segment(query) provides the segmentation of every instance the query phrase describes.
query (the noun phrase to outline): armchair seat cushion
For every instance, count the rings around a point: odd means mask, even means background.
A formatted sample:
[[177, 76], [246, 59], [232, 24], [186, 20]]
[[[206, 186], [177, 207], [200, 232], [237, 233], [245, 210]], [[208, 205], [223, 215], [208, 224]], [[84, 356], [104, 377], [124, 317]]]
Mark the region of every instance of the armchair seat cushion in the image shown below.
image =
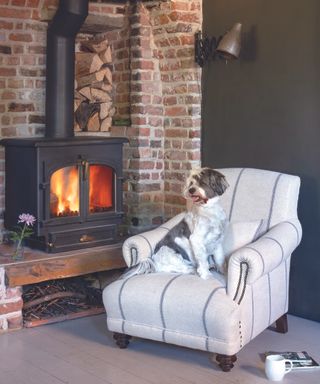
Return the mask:
[[241, 349], [241, 339], [240, 308], [226, 293], [226, 288], [223, 278], [217, 274], [217, 278], [206, 280], [194, 275], [185, 275], [166, 273], [157, 273], [135, 276], [125, 280], [118, 280], [104, 289], [103, 298], [106, 307], [108, 328], [112, 331], [198, 349], [208, 351], [231, 355]]

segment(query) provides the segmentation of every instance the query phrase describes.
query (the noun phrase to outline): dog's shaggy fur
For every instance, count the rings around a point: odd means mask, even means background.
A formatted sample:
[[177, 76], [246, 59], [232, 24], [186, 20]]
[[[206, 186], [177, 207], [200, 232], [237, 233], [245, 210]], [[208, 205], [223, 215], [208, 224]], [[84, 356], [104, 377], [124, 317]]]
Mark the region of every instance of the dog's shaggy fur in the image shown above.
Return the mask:
[[207, 279], [211, 277], [210, 268], [210, 258], [213, 258], [215, 268], [221, 273], [225, 273], [225, 263], [223, 251], [221, 243], [227, 221], [225, 212], [219, 203], [219, 196], [222, 195], [228, 186], [228, 184], [224, 176], [219, 172], [210, 168], [201, 168], [201, 169], [193, 171], [187, 180], [184, 195], [188, 199], [192, 200], [192, 206], [186, 213], [182, 221], [172, 228], [167, 234], [156, 246], [152, 258], [147, 260], [142, 261], [137, 265], [131, 268], [125, 273], [125, 277], [129, 277], [137, 274], [158, 272], [196, 273], [202, 278]]

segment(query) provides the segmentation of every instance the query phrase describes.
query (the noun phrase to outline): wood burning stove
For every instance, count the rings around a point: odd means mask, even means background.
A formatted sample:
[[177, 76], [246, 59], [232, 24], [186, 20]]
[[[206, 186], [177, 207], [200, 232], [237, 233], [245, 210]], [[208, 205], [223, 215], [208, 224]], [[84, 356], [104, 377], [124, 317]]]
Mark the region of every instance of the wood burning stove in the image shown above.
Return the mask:
[[73, 129], [75, 37], [88, 13], [88, 0], [69, 0], [60, 2], [55, 16], [48, 27], [47, 38], [46, 101], [46, 133], [44, 138], [6, 139], [0, 142], [5, 146], [6, 166], [6, 202], [4, 222], [7, 229], [12, 229], [17, 223], [18, 215], [22, 213], [32, 213], [37, 219], [34, 236], [29, 239], [29, 245], [50, 252], [56, 252], [110, 243], [117, 241], [116, 228], [123, 216], [122, 207], [122, 145], [128, 139], [107, 137], [74, 137]]
[[35, 234], [29, 241], [30, 246], [50, 252], [55, 252], [111, 243], [117, 240], [117, 226], [123, 217], [122, 204], [122, 147], [126, 139], [120, 138], [90, 138], [80, 137], [68, 139], [12, 139], [2, 140], [2, 144], [6, 146], [6, 190], [5, 227], [11, 229], [16, 225], [18, 216], [23, 212], [28, 212], [36, 216]]

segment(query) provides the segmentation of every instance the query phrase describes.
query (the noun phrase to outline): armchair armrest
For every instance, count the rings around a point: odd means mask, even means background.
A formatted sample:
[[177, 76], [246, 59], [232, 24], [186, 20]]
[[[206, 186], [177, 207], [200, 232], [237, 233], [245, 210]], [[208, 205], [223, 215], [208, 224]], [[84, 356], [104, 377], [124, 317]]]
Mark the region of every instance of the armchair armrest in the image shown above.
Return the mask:
[[127, 239], [124, 243], [122, 248], [123, 256], [128, 267], [132, 267], [142, 260], [144, 260], [152, 256], [156, 245], [167, 233], [170, 229], [180, 222], [184, 218], [185, 214], [184, 212], [172, 218], [168, 221], [162, 225], [153, 230], [132, 236]]
[[302, 233], [301, 225], [298, 219], [294, 218], [280, 223], [271, 228], [270, 230], [256, 241], [237, 250], [230, 256], [228, 265], [227, 288], [227, 292], [239, 305], [245, 293], [246, 284], [252, 284], [261, 277], [270, 272], [276, 268], [289, 257], [301, 241]]

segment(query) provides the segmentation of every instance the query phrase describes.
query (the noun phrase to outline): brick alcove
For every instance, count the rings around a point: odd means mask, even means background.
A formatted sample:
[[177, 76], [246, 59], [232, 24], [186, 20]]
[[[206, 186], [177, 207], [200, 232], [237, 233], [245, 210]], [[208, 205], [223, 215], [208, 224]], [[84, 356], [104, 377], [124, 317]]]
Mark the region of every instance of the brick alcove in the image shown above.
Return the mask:
[[[95, 132], [82, 132], [75, 126], [76, 135], [121, 136], [130, 139], [124, 150], [124, 202], [126, 214], [125, 226], [130, 233], [137, 233], [157, 225], [184, 209], [185, 202], [181, 195], [184, 181], [189, 169], [200, 164], [201, 94], [201, 71], [194, 61], [194, 33], [202, 27], [202, 0], [155, 0], [131, 2], [90, 2], [86, 27], [78, 34], [76, 48], [80, 49], [80, 41], [92, 38], [105, 38], [110, 45], [112, 53], [112, 80], [113, 110], [112, 123], [107, 130]], [[45, 89], [45, 59], [47, 22], [55, 11], [57, 0], [2, 0], [0, 4], [1, 41], [0, 46], [0, 86], [1, 138], [44, 136]], [[0, 330], [15, 324], [15, 315], [21, 299], [21, 287], [6, 286], [4, 267], [1, 263], [0, 290], [0, 306], [13, 306], [12, 316], [6, 312], [6, 325], [1, 320], [4, 314], [0, 311]], [[0, 149], [0, 209], [3, 214], [5, 200], [4, 191], [5, 176], [4, 167], [4, 149]], [[100, 29], [102, 17], [109, 20], [110, 28]]]

